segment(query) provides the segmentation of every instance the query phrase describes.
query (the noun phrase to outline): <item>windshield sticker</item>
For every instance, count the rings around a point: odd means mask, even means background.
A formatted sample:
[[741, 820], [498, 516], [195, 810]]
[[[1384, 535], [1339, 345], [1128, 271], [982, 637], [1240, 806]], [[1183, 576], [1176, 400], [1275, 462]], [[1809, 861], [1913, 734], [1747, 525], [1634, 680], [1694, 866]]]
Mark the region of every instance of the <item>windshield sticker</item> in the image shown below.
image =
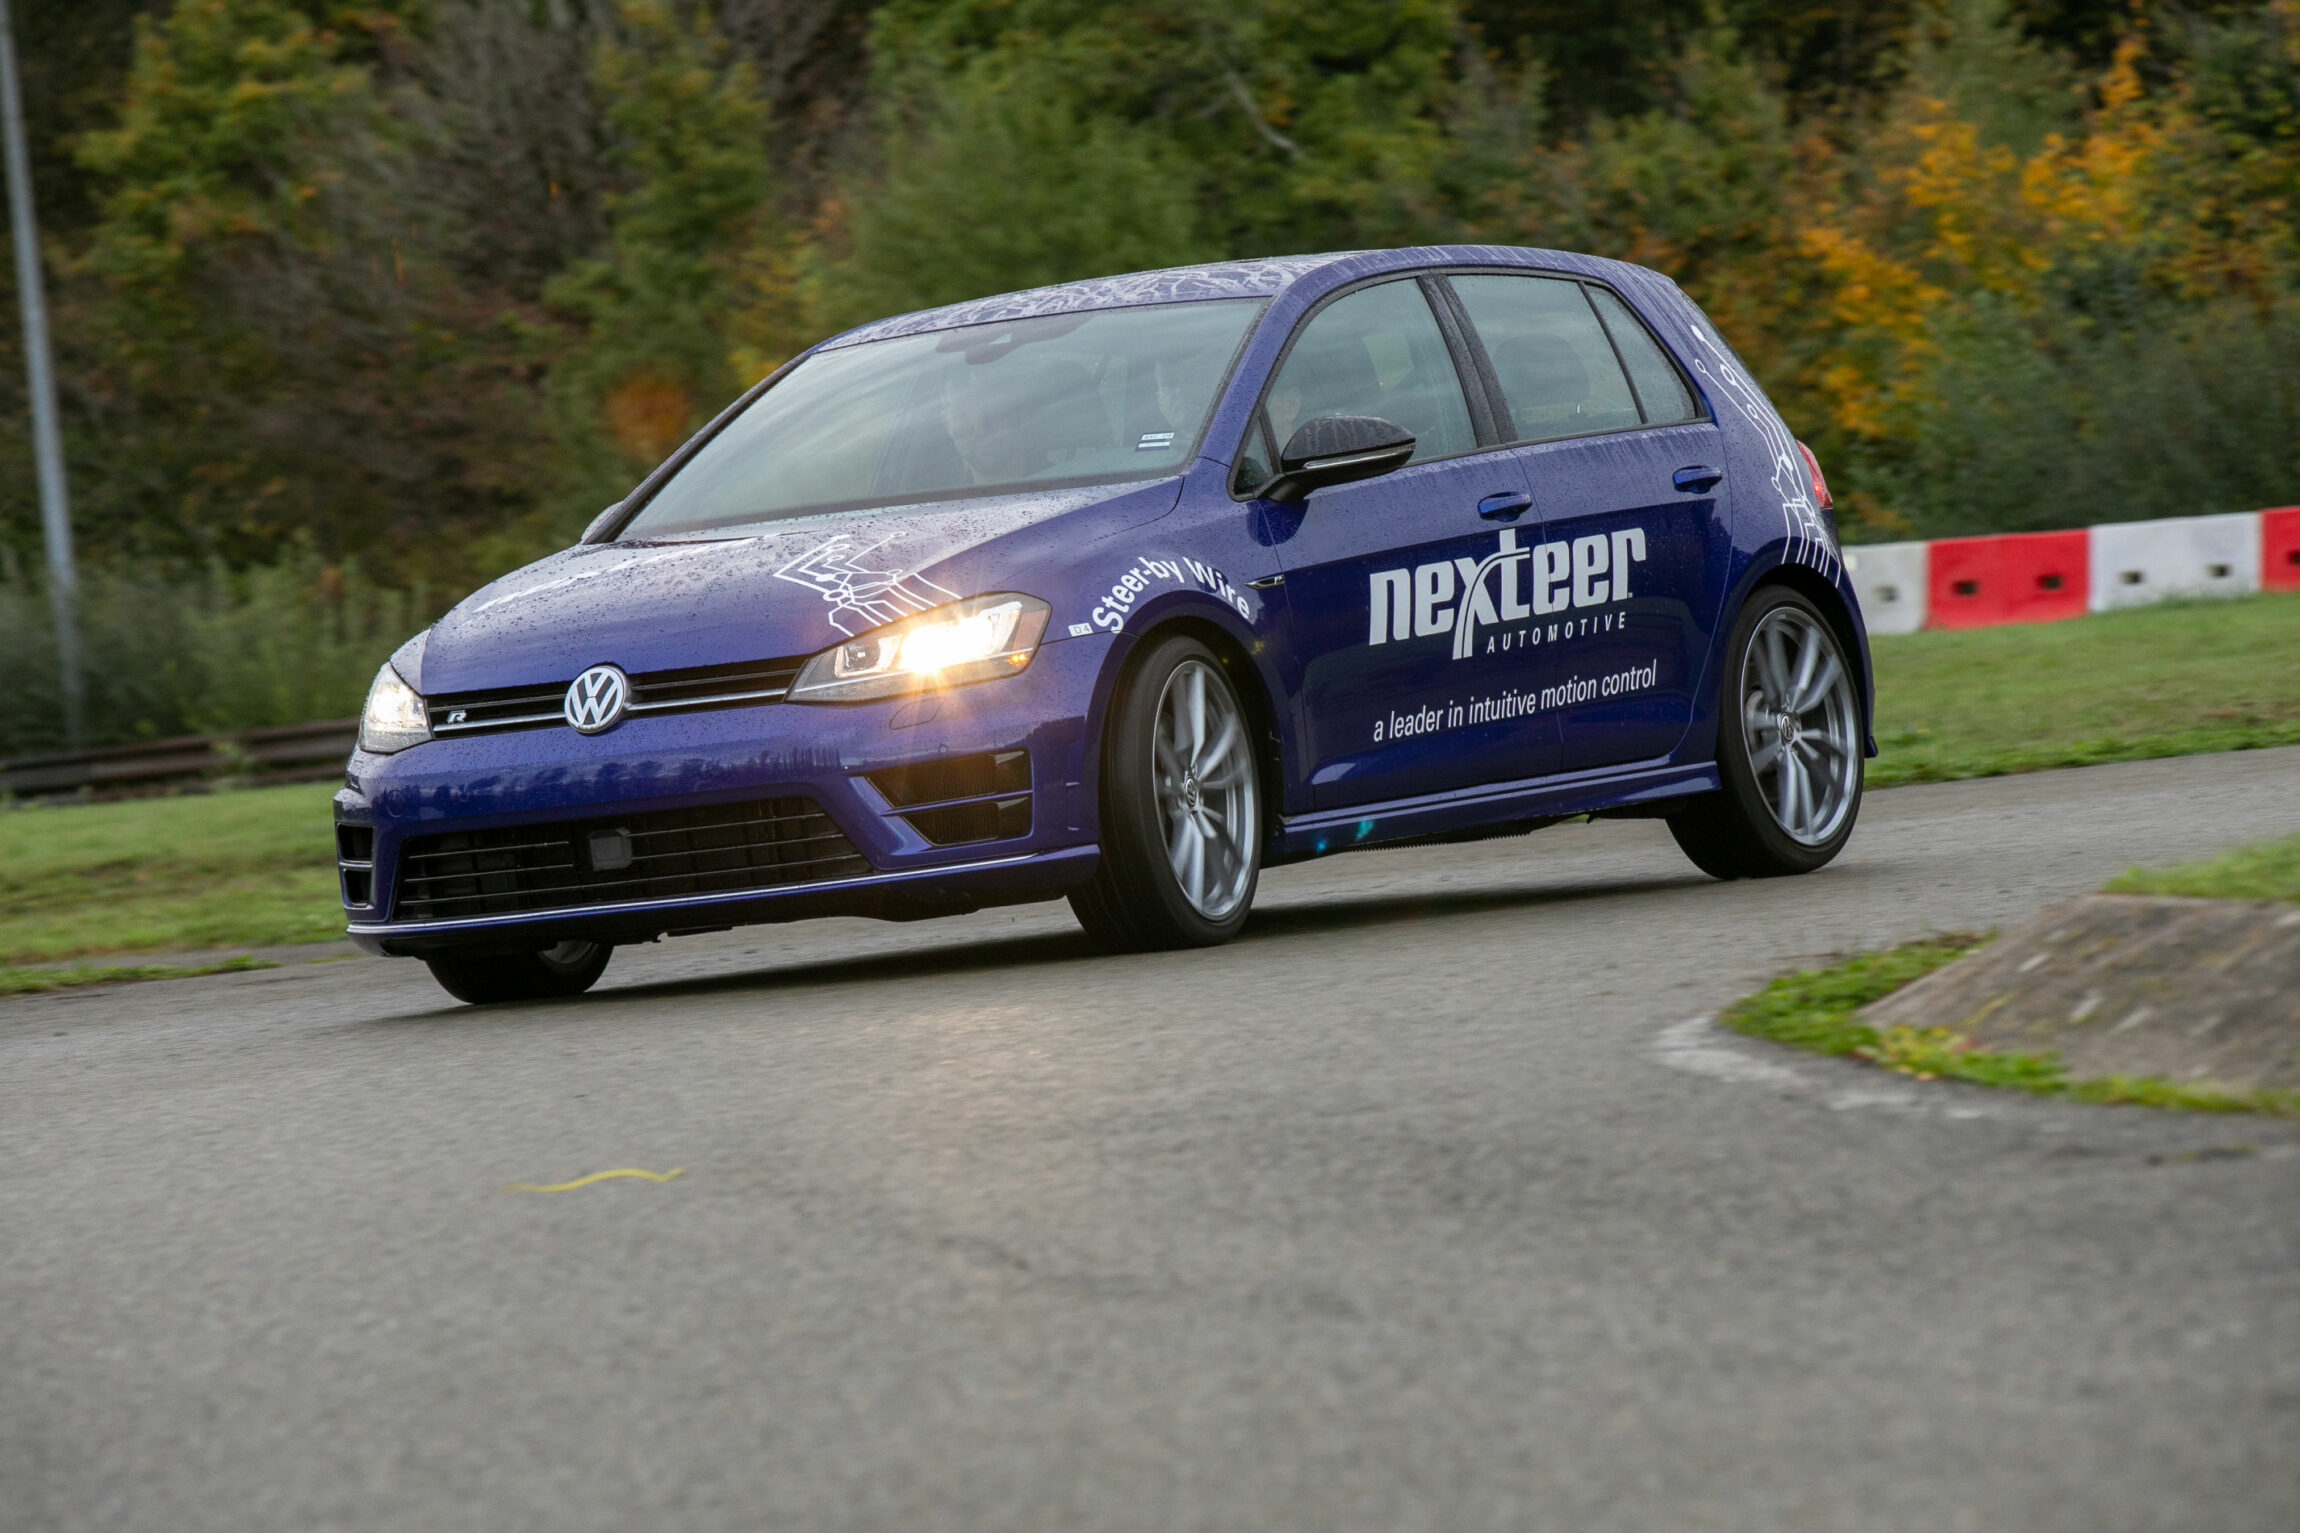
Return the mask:
[[1089, 614], [1094, 625], [1114, 633], [1121, 632], [1133, 606], [1147, 593], [1161, 584], [1203, 590], [1234, 608], [1245, 621], [1254, 620], [1250, 603], [1221, 571], [1188, 558], [1164, 559], [1144, 557], [1136, 560], [1112, 585]]
[[[1520, 548], [1514, 528], [1500, 531], [1498, 549], [1482, 559], [1464, 557], [1370, 574], [1368, 644], [1451, 634], [1452, 659], [1461, 660], [1477, 653], [1482, 628], [1485, 654], [1542, 642], [1543, 623], [1514, 628], [1530, 619], [1630, 601], [1633, 569], [1647, 558], [1647, 538], [1642, 527], [1629, 527]], [[1618, 618], [1610, 613], [1548, 623], [1548, 638], [1613, 629]]]
[[959, 595], [912, 571], [873, 568], [864, 562], [889, 540], [861, 547], [854, 537], [842, 533], [821, 544], [776, 570], [777, 578], [814, 589], [831, 605], [830, 624], [849, 636], [957, 599]]
[[1143, 432], [1136, 445], [1136, 451], [1164, 451], [1172, 446], [1176, 433], [1172, 431]]

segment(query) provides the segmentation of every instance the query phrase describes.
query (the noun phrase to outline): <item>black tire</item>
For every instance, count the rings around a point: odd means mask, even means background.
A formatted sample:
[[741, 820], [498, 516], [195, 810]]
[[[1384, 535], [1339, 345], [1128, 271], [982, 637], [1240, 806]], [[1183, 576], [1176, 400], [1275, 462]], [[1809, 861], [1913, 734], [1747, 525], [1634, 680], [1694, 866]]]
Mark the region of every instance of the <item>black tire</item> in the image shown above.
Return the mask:
[[545, 951], [513, 954], [443, 955], [426, 960], [436, 980], [449, 994], [466, 1003], [483, 1004], [572, 997], [588, 990], [599, 979], [614, 949], [607, 943], [570, 941]]
[[[1150, 951], [1217, 945], [1237, 935], [1250, 909], [1260, 869], [1263, 788], [1252, 720], [1214, 653], [1192, 638], [1175, 635], [1151, 641], [1122, 677], [1108, 715], [1100, 775], [1101, 856], [1091, 882], [1068, 897], [1079, 922], [1099, 944], [1113, 951]], [[1179, 774], [1160, 767], [1178, 761], [1179, 736], [1160, 742], [1161, 711], [1171, 702], [1180, 705], [1196, 694], [1202, 717], [1219, 713], [1226, 724], [1202, 730], [1204, 763], [1195, 760]], [[1191, 839], [1198, 840], [1197, 897], [1185, 889]], [[1198, 828], [1218, 822], [1218, 835]]]
[[[1811, 600], [1785, 586], [1765, 586], [1754, 593], [1739, 615], [1724, 654], [1717, 718], [1720, 791], [1699, 796], [1667, 820], [1674, 838], [1696, 866], [1720, 879], [1777, 877], [1813, 872], [1836, 858], [1853, 831], [1862, 797], [1864, 735], [1857, 684], [1835, 630]], [[1789, 708], [1773, 711], [1775, 689], [1765, 676], [1768, 658], [1779, 668], [1781, 650], [1752, 654], [1762, 629], [1770, 646], [1777, 635], [1795, 633], [1833, 660], [1842, 681], [1813, 689], [1817, 700], [1800, 713], [1794, 707], [1807, 689], [1790, 686]], [[1800, 766], [1817, 791], [1809, 800], [1782, 783], [1787, 756], [1827, 763], [1825, 775]], [[1786, 800], [1813, 807], [1782, 812], [1775, 804]]]

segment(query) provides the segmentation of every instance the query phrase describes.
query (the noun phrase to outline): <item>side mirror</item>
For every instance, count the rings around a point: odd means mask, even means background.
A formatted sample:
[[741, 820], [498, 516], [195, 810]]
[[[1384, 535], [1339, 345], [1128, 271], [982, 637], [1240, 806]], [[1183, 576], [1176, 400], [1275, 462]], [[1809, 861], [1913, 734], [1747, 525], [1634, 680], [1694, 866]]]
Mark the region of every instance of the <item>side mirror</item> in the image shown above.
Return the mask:
[[1288, 502], [1299, 502], [1316, 489], [1381, 476], [1407, 464], [1412, 455], [1416, 439], [1401, 427], [1377, 417], [1337, 415], [1314, 418], [1300, 426], [1282, 449], [1279, 475], [1261, 491], [1262, 498]]
[[578, 539], [578, 546], [590, 544], [602, 540], [605, 533], [620, 515], [623, 509], [623, 502], [618, 502], [604, 510], [588, 524]]

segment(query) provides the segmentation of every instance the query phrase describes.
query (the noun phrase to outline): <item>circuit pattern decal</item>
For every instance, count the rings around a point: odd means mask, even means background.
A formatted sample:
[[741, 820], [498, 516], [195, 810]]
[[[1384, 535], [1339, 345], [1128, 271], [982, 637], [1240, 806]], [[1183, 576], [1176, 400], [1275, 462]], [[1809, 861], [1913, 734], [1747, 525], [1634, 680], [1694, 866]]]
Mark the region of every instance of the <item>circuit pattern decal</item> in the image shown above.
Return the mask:
[[875, 568], [868, 561], [887, 540], [863, 546], [850, 535], [839, 534], [778, 568], [776, 577], [817, 591], [831, 607], [829, 622], [842, 633], [852, 635], [959, 598], [957, 594], [913, 571]]
[[877, 321], [831, 339], [823, 349], [833, 349], [905, 335], [1061, 313], [1217, 298], [1272, 295], [1305, 273], [1345, 258], [1345, 253], [1240, 261], [1129, 274], [995, 296]]
[[1706, 355], [1694, 358], [1694, 369], [1714, 394], [1728, 397], [1759, 435], [1771, 457], [1771, 482], [1780, 499], [1789, 561], [1815, 569], [1833, 581], [1839, 574], [1840, 554], [1828, 522], [1814, 498], [1806, 465], [1793, 436], [1766, 398], [1704, 321], [1687, 325]]

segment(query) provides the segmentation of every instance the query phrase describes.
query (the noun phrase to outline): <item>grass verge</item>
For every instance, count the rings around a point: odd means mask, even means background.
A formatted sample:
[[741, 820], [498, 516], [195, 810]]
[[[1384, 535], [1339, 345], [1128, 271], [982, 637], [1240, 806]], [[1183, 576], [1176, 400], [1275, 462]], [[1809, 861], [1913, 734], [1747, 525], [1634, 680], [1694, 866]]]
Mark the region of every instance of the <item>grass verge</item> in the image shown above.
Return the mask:
[[174, 979], [281, 967], [275, 962], [248, 957], [239, 957], [210, 964], [198, 965], [176, 965], [74, 966], [54, 968], [0, 967], [0, 996], [30, 994], [97, 984]]
[[2300, 836], [2237, 847], [2216, 857], [2161, 869], [2132, 868], [2106, 885], [2104, 891], [2113, 893], [2235, 899], [2300, 901]]
[[342, 916], [336, 890], [329, 786], [325, 783], [79, 806], [18, 808], [0, 812], [0, 966], [121, 953], [210, 950], [319, 941], [341, 936]]
[[1987, 1050], [1948, 1028], [1898, 1025], [1879, 1030], [1857, 1020], [1856, 1011], [1987, 943], [1989, 935], [1953, 934], [1854, 957], [1830, 967], [1785, 976], [1727, 1009], [1719, 1020], [1731, 1030], [1825, 1055], [1856, 1058], [1922, 1081], [1950, 1079], [2084, 1102], [2143, 1105], [2185, 1111], [2242, 1112], [2300, 1117], [2300, 1091], [2274, 1088], [2229, 1089], [2147, 1077], [2070, 1079], [2056, 1052], [2026, 1053]]
[[1873, 638], [1880, 756], [1868, 766], [1868, 785], [1878, 787], [2206, 752], [2300, 744], [2300, 666], [2272, 658], [2300, 654], [2300, 592], [2237, 599], [2170, 602], [2062, 622]]

